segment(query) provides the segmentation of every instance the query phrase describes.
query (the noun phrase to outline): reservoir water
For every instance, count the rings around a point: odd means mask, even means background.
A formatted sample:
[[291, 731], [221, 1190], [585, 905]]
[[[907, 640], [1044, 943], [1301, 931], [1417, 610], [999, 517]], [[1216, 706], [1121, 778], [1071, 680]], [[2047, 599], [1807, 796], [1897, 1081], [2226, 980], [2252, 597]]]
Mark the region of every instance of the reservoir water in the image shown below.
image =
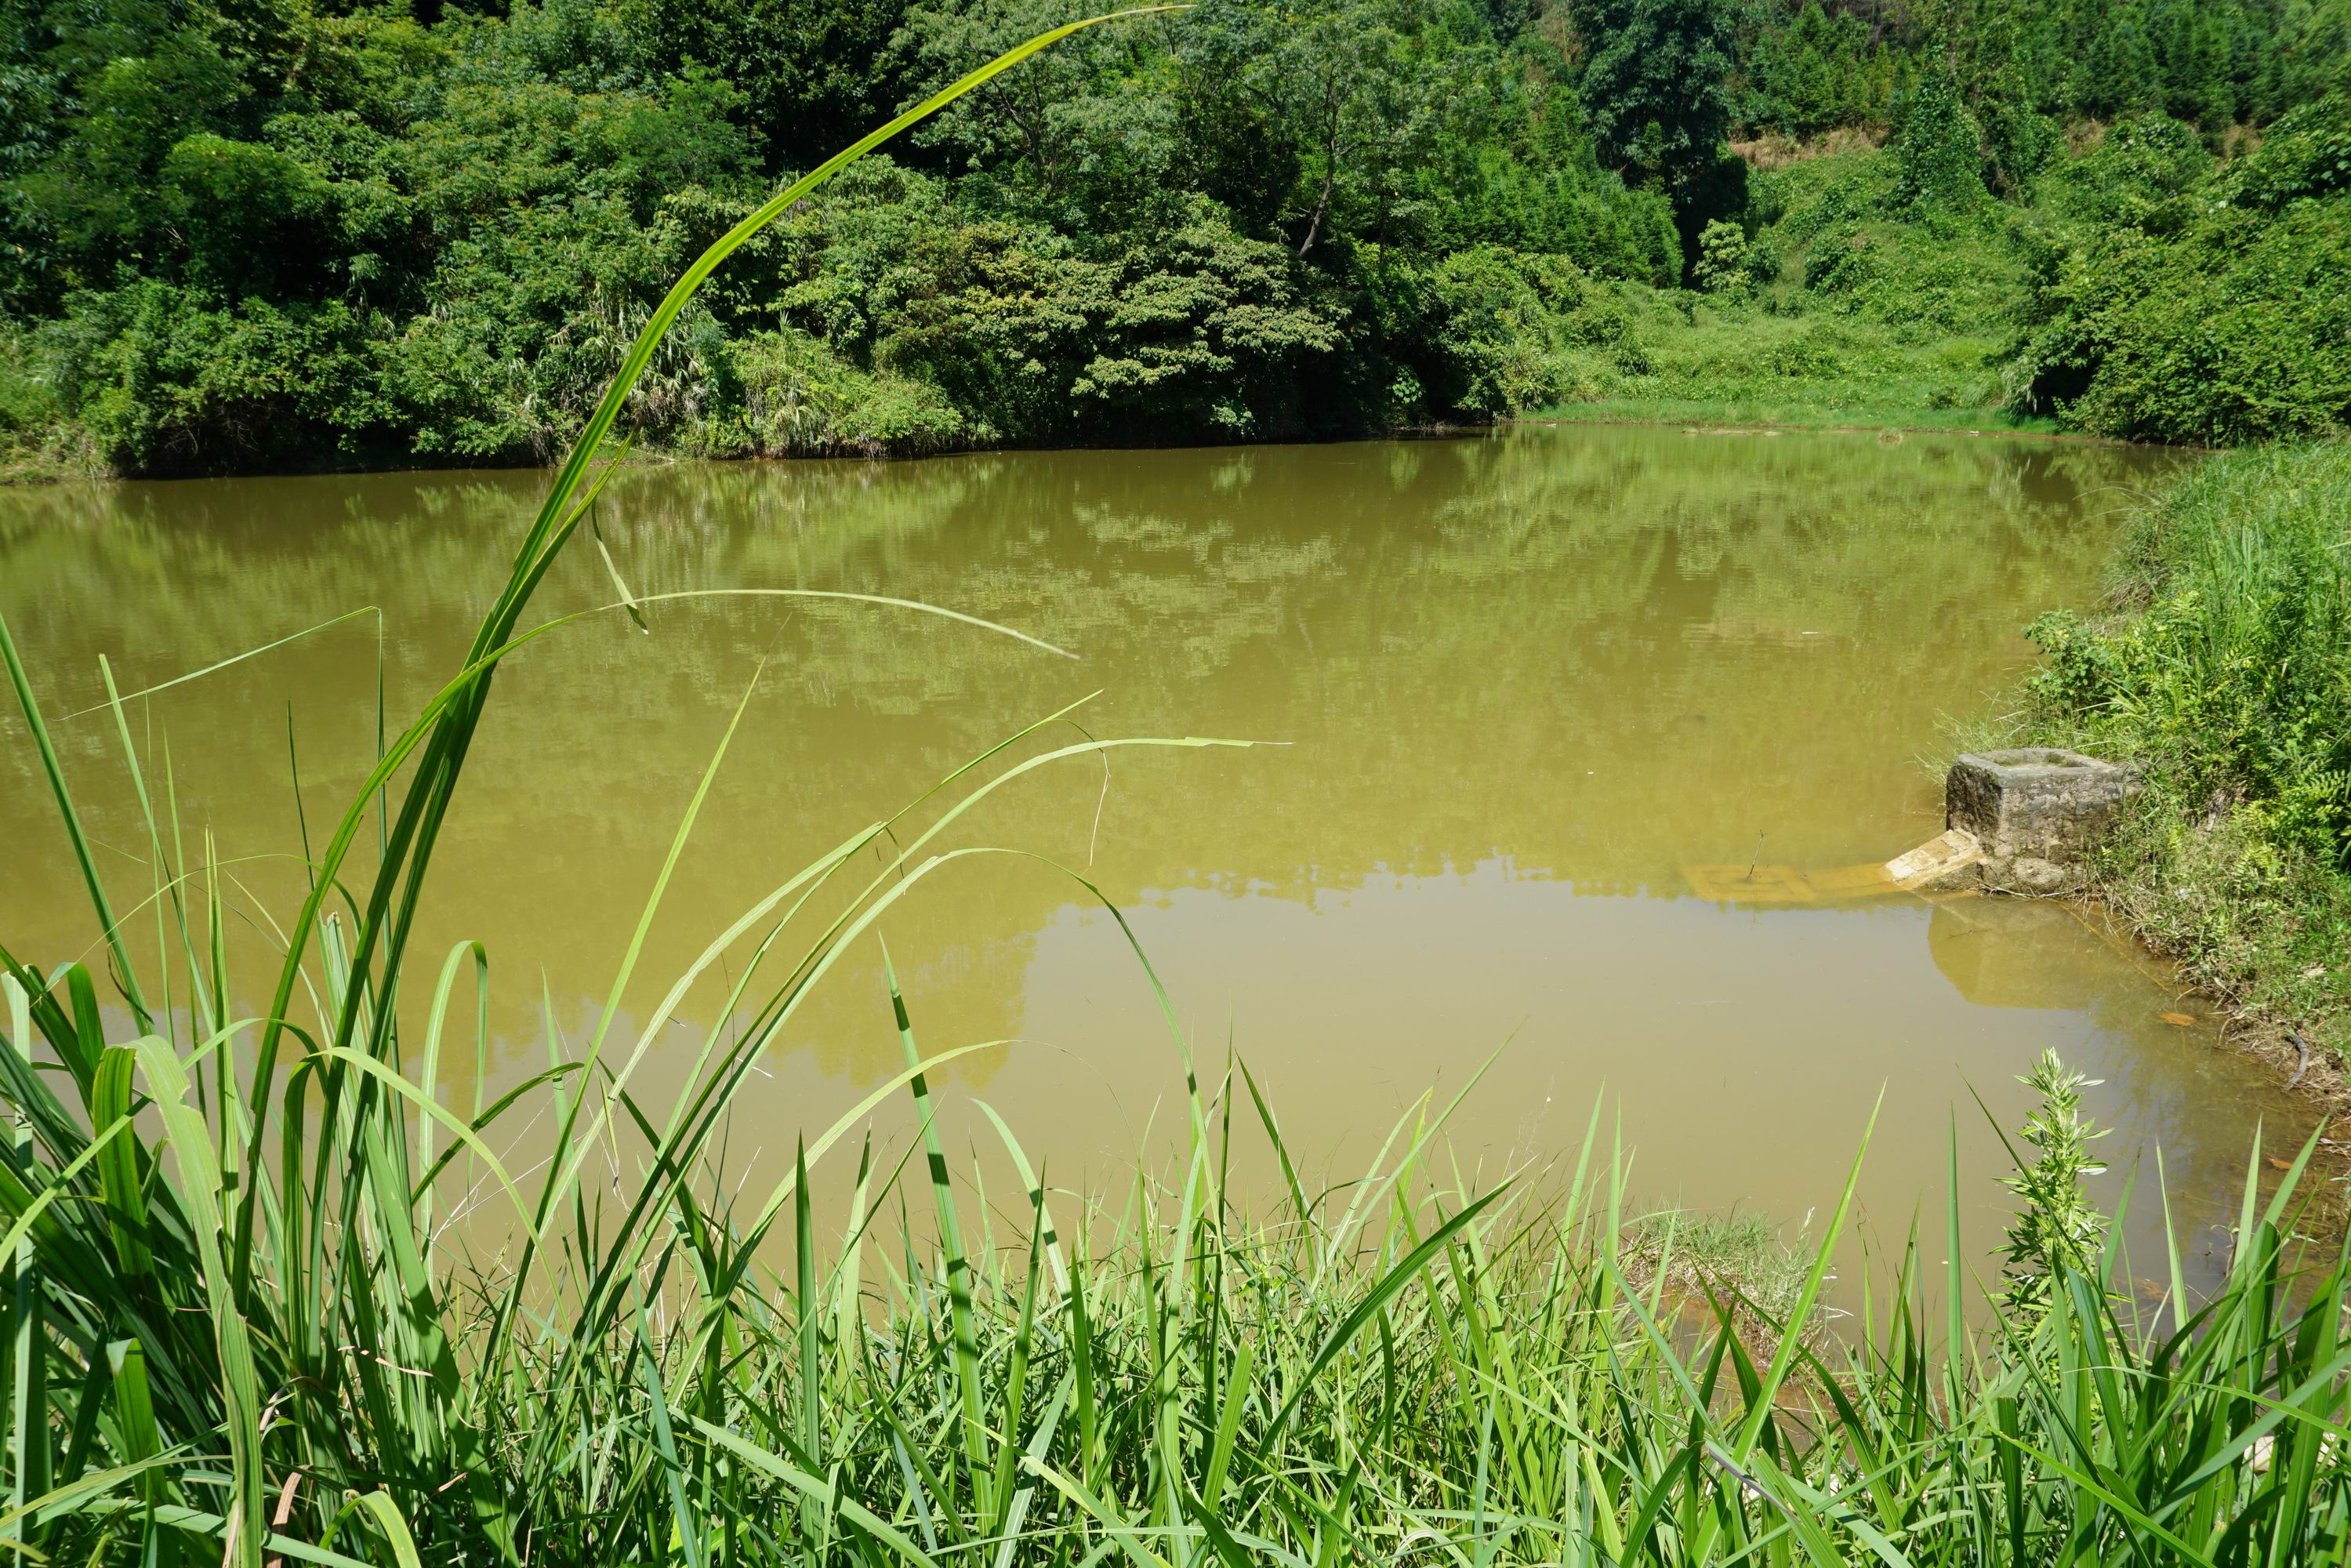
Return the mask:
[[[646, 605], [647, 632], [609, 609], [538, 640], [508, 662], [455, 806], [426, 904], [422, 992], [454, 942], [480, 939], [493, 975], [484, 1090], [517, 1082], [589, 1036], [696, 785], [741, 711], [621, 1008], [637, 1017], [724, 925], [794, 871], [1027, 725], [1092, 696], [1006, 759], [1096, 737], [1217, 737], [1263, 743], [1246, 749], [1130, 749], [1057, 762], [993, 792], [940, 841], [1035, 852], [954, 860], [909, 890], [879, 922], [926, 1050], [1001, 1040], [939, 1074], [951, 1141], [995, 1148], [975, 1096], [999, 1112], [1056, 1186], [1110, 1187], [1181, 1125], [1179, 1058], [1114, 909], [1155, 967], [1206, 1081], [1246, 1060], [1301, 1161], [1343, 1178], [1432, 1088], [1440, 1105], [1492, 1059], [1450, 1124], [1455, 1157], [1491, 1175], [1573, 1155], [1597, 1103], [1632, 1150], [1643, 1198], [1764, 1212], [1792, 1238], [1834, 1200], [1874, 1103], [1884, 1098], [1861, 1188], [1864, 1225], [1884, 1238], [1939, 1212], [1955, 1125], [1973, 1239], [1997, 1239], [2006, 1157], [1970, 1091], [2011, 1129], [2028, 1107], [2014, 1077], [2049, 1046], [2093, 1076], [2109, 1197], [2159, 1146], [2190, 1254], [2217, 1247], [2256, 1121], [2297, 1139], [2305, 1126], [2152, 961], [2054, 904], [1902, 896], [1842, 904], [1750, 904], [1700, 896], [1685, 868], [1761, 862], [1825, 868], [1888, 858], [1938, 831], [1952, 727], [1998, 711], [2032, 659], [2020, 629], [2046, 609], [2094, 605], [2121, 516], [2180, 456], [2020, 440], [1524, 427], [1480, 438], [1257, 449], [982, 455], [916, 463], [640, 466], [611, 485], [598, 517], [614, 572]], [[98, 664], [134, 693], [365, 607], [367, 613], [125, 706], [157, 789], [167, 767], [187, 861], [218, 855], [247, 1005], [264, 998], [272, 926], [299, 904], [302, 837], [335, 819], [375, 754], [378, 686], [395, 729], [454, 670], [546, 481], [533, 473], [434, 473], [90, 486], [0, 491], [0, 592], [121, 904], [144, 894], [148, 850]], [[901, 1061], [877, 941], [866, 937], [825, 978], [766, 1060], [735, 1121], [728, 1168], [779, 1176], [798, 1132], [823, 1127]], [[0, 718], [0, 941], [42, 967], [93, 954], [94, 927], [16, 714]], [[549, 578], [525, 624], [613, 602], [614, 579], [584, 533]], [[671, 1093], [736, 977], [723, 966], [684, 1008], [675, 1058], [649, 1061], [643, 1092]], [[915, 600], [1014, 628], [1077, 655], [1068, 659], [978, 626], [868, 602], [691, 592], [807, 588]], [[452, 1103], [475, 1093], [470, 1013], [443, 1075]], [[910, 1118], [893, 1103], [876, 1127], [902, 1147]]]

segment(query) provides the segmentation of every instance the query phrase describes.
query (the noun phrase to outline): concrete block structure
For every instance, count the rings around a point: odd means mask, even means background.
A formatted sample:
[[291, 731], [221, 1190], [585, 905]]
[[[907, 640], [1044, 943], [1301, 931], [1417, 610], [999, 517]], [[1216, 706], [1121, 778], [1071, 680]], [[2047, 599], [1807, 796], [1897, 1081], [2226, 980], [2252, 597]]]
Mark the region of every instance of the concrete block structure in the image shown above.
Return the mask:
[[1981, 842], [1983, 883], [1990, 887], [2035, 893], [2056, 892], [2074, 881], [2092, 844], [2108, 829], [2124, 801], [2139, 787], [2135, 770], [2060, 748], [2029, 747], [1960, 755], [1947, 778], [1947, 826], [1970, 831]]

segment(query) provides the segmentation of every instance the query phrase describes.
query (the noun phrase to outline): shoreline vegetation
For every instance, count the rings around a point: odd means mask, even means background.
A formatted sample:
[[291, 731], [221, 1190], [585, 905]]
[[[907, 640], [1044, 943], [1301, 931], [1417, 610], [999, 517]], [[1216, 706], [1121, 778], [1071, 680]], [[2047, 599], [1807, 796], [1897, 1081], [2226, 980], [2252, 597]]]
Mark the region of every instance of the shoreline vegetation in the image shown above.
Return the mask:
[[[1029, 61], [835, 181], [742, 254], [664, 341], [623, 420], [639, 449], [686, 456], [912, 455], [972, 448], [1297, 441], [1519, 418], [1711, 409], [1706, 422], [1998, 424], [2212, 447], [2330, 434], [2351, 421], [2351, 7], [2343, 0], [2076, 0], [1887, 6], [1782, 0], [1322, 0], [1294, 15], [1251, 0], [1204, 0]], [[1, 31], [0, 476], [157, 475], [546, 463], [570, 446], [670, 277], [793, 173], [1060, 15], [1040, 0], [825, 0], [789, 18], [740, 0], [688, 17], [626, 0], [525, 0], [504, 6], [273, 0], [254, 15], [117, 4], [31, 11]]]
[[2140, 766], [2147, 785], [2094, 862], [2095, 897], [2246, 1027], [2247, 1041], [2332, 1109], [2351, 1103], [2345, 1066], [2351, 1054], [2351, 442], [2252, 448], [2207, 458], [2140, 506], [2124, 538], [2110, 599], [2100, 614], [2052, 612], [2027, 631], [2045, 656], [2010, 717], [1990, 727], [1981, 742], [2066, 746]]
[[[1742, 1305], [1765, 1326], [1751, 1354], [1732, 1298], [1717, 1291], [1693, 1335], [1667, 1317], [1670, 1224], [1645, 1291], [1625, 1269], [1623, 1161], [1594, 1119], [1574, 1170], [1486, 1183], [1440, 1176], [1442, 1110], [1408, 1115], [1364, 1179], [1311, 1196], [1245, 1068], [1204, 1076], [1167, 1009], [1189, 1139], [1176, 1168], [1113, 1209], [1053, 1187], [999, 1126], [1020, 1190], [994, 1204], [948, 1162], [924, 1073], [975, 1045], [928, 1056], [893, 979], [905, 1070], [811, 1141], [758, 1206], [726, 1169], [729, 1101], [834, 961], [959, 849], [942, 836], [979, 797], [1034, 768], [1139, 740], [1035, 749], [1054, 714], [792, 876], [718, 937], [633, 1040], [612, 1028], [633, 977], [625, 959], [590, 1040], [550, 1039], [549, 1068], [488, 1106], [444, 1105], [440, 1065], [489, 961], [469, 943], [448, 953], [435, 988], [406, 942], [449, 801], [536, 587], [611, 474], [612, 430], [707, 277], [862, 146], [775, 198], [709, 247], [649, 314], [559, 471], [459, 672], [407, 725], [306, 853], [314, 889], [290, 919], [267, 1010], [237, 1017], [221, 935], [233, 911], [220, 866], [186, 858], [167, 756], [139, 748], [122, 698], [109, 703], [142, 804], [150, 887], [119, 917], [4, 619], [0, 657], [86, 880], [120, 1027], [79, 964], [45, 975], [0, 952], [0, 1093], [15, 1129], [0, 1165], [8, 1490], [0, 1536], [26, 1560], [163, 1564], [806, 1563], [1314, 1564], [1356, 1562], [1759, 1563], [2332, 1563], [2351, 1538], [2351, 1354], [2341, 1342], [2351, 1275], [2296, 1234], [2307, 1146], [2265, 1200], [2258, 1147], [2218, 1288], [2191, 1292], [2179, 1248], [2136, 1261], [2082, 1194], [2095, 1155], [2072, 1074], [2044, 1057], [2011, 1187], [2019, 1207], [1983, 1332], [1970, 1327], [1957, 1156], [1937, 1242], [1911, 1239], [1854, 1335], [1823, 1351], [1810, 1344], [1870, 1134], [1792, 1295]], [[728, 958], [733, 992], [666, 1109], [636, 1072], [695, 977]], [[904, 1092], [914, 1104], [919, 1163], [862, 1145], [841, 1239], [817, 1241], [813, 1183], [839, 1191], [849, 1136], [874, 1104]], [[1226, 1185], [1236, 1125], [1255, 1122], [1287, 1190], [1251, 1210]], [[512, 1206], [507, 1245], [485, 1262], [439, 1222], [467, 1194]], [[536, 1123], [552, 1144], [517, 1179], [496, 1146]]]
[[1583, 424], [1649, 426], [1688, 429], [1700, 434], [1872, 434], [2025, 438], [2109, 445], [2138, 444], [2117, 439], [2060, 430], [2051, 422], [2005, 414], [2000, 410], [1846, 409], [1728, 401], [1645, 399], [1614, 399], [1552, 407], [1510, 420], [1507, 423], [1552, 426]]

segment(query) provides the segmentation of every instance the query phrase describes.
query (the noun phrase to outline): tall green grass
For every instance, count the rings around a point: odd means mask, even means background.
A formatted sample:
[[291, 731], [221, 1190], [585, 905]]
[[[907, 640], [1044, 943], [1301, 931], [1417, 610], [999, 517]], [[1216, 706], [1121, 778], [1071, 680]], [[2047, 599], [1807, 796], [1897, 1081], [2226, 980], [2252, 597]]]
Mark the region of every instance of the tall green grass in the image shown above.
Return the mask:
[[2141, 764], [2149, 788], [2102, 864], [2109, 894], [2135, 925], [2252, 1018], [2299, 1030], [2310, 1046], [2341, 1060], [2351, 1046], [2351, 441], [2257, 448], [2209, 459], [2142, 507], [2126, 538], [2114, 613], [2095, 620], [2053, 613], [2031, 629], [2050, 657], [2030, 685], [2032, 739], [2078, 747]]
[[[526, 537], [463, 668], [396, 733], [340, 819], [303, 854], [311, 882], [259, 1013], [229, 972], [225, 871], [180, 822], [170, 770], [141, 752], [109, 673], [110, 712], [144, 818], [152, 883], [134, 904], [110, 895], [5, 622], [0, 650], [102, 932], [106, 975], [72, 963], [46, 974], [2, 949], [0, 1371], [6, 1448], [0, 1546], [28, 1562], [177, 1563], [1102, 1563], [2323, 1562], [2340, 1556], [2347, 1521], [2343, 1260], [2302, 1270], [2291, 1225], [2299, 1166], [2263, 1207], [2249, 1194], [2225, 1281], [2193, 1307], [2176, 1248], [2160, 1306], [2110, 1296], [2119, 1257], [2055, 1257], [2043, 1313], [1971, 1332], [1956, 1163], [1941, 1236], [1898, 1259], [1850, 1334], [1819, 1333], [1823, 1291], [1851, 1217], [1851, 1179], [1785, 1301], [1677, 1295], [1674, 1228], [1628, 1233], [1621, 1159], [1598, 1118], [1572, 1166], [1480, 1186], [1449, 1166], [1440, 1109], [1416, 1110], [1358, 1179], [1314, 1191], [1244, 1067], [1203, 1077], [1169, 1019], [1186, 1138], [1170, 1172], [1106, 1197], [1055, 1188], [989, 1113], [1022, 1191], [989, 1196], [951, 1165], [925, 1074], [977, 1045], [928, 1054], [893, 983], [906, 1066], [840, 1121], [804, 1137], [790, 1174], [761, 1191], [713, 1176], [731, 1103], [812, 988], [935, 867], [987, 852], [942, 838], [987, 796], [1036, 769], [1122, 742], [1046, 743], [1047, 718], [779, 883], [717, 936], [633, 1030], [616, 1024], [675, 855], [656, 879], [593, 1032], [489, 1103], [449, 1104], [456, 1053], [480, 1044], [488, 960], [473, 944], [422, 955], [411, 941], [430, 858], [503, 659], [560, 624], [523, 627], [531, 592], [593, 507], [632, 382], [683, 303], [732, 248], [855, 154], [1070, 29], [1008, 55], [787, 191], [697, 262], [653, 319]], [[899, 1163], [850, 1130], [886, 1096], [910, 1097], [923, 1148]], [[507, 1250], [486, 1265], [455, 1244], [446, 1207], [461, 1195], [496, 1204]], [[1281, 1184], [1256, 1206], [1229, 1179], [1235, 1148], [1269, 1149]], [[665, 1103], [638, 1076], [654, 1052], [693, 1054]], [[672, 1026], [686, 998], [716, 983], [726, 994], [698, 1037]], [[502, 1152], [536, 1118], [548, 1157], [518, 1172]], [[847, 1224], [818, 1229], [817, 1182], [846, 1196]], [[606, 556], [626, 612], [647, 610]]]

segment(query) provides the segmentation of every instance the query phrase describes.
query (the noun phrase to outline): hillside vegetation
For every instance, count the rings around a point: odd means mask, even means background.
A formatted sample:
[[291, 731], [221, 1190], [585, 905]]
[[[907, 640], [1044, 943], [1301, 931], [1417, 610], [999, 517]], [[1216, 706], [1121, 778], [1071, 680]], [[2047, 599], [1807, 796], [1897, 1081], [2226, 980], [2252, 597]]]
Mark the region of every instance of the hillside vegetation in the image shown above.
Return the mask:
[[[1955, 193], [1929, 202], [1910, 197], [1938, 156], [1922, 131], [1878, 150], [1846, 151], [1757, 175], [1753, 234], [1725, 223], [1709, 227], [1698, 269], [1702, 295], [1653, 307], [1641, 356], [1591, 372], [1571, 392], [1586, 416], [1629, 409], [1737, 419], [2032, 425], [2131, 439], [2219, 445], [2339, 431], [2351, 409], [2351, 99], [2339, 93], [2291, 112], [2236, 158], [2216, 158], [2186, 123], [2152, 114], [2076, 131], [2077, 150], [2055, 152], [2023, 188], [2025, 204], [1995, 199], [1970, 168]], [[1945, 121], [1955, 163], [1976, 134], [1973, 126]]]
[[[1328, 435], [1573, 405], [1585, 412], [2044, 422], [2110, 435], [2220, 442], [2337, 428], [2351, 412], [2346, 296], [2351, 0], [1207, 0], [1069, 39], [866, 162], [737, 257], [665, 342], [627, 413], [641, 443], [712, 455]], [[17, 474], [543, 461], [569, 443], [669, 277], [778, 184], [972, 66], [1076, 9], [1029, 0], [743, 0], [694, 8], [602, 0], [491, 5], [8, 0], [0, 21], [0, 462]]]

